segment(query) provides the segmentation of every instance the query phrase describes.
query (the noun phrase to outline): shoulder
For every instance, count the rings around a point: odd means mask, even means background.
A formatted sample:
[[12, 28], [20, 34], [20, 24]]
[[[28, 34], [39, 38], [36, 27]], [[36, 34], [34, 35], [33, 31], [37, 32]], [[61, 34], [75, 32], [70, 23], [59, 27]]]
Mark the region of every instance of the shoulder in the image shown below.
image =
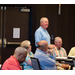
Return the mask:
[[18, 61], [17, 60], [13, 58], [14, 59], [10, 59], [8, 63], [9, 64], [13, 65], [17, 65]]
[[11, 57], [9, 58], [4, 62], [3, 67], [5, 69], [11, 69], [12, 67], [17, 65], [17, 61], [14, 59], [12, 59]]
[[73, 50], [75, 50], [75, 47], [70, 48]]
[[75, 50], [75, 47], [72, 47], [71, 50]]
[[56, 47], [53, 49], [51, 50], [55, 51], [58, 49]]
[[4, 62], [10, 63], [13, 62], [11, 63], [16, 62], [17, 59], [15, 57], [11, 56]]
[[42, 32], [42, 28], [40, 27], [34, 32], [37, 33]]
[[67, 51], [62, 47], [60, 48], [65, 51]]
[[40, 55], [40, 53], [41, 53], [39, 49], [36, 49], [35, 54], [34, 52], [34, 57]]
[[43, 56], [45, 56], [45, 53], [40, 50], [36, 50], [35, 54], [33, 55], [41, 58]]

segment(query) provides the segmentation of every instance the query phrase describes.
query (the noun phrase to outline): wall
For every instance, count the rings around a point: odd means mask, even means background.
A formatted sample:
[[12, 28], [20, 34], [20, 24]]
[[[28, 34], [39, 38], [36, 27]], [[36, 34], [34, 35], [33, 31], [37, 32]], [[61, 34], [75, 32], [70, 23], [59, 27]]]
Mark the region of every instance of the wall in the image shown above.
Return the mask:
[[[67, 53], [68, 55], [68, 53], [72, 46], [73, 47], [75, 44], [75, 36], [74, 32], [75, 26], [75, 19], [74, 21], [75, 13], [75, 5], [73, 4], [62, 4], [61, 7], [61, 15], [58, 15], [58, 9], [59, 5], [57, 4], [22, 4], [24, 5], [20, 4], [22, 5], [17, 5], [18, 6], [28, 6], [32, 8], [32, 24], [31, 31], [32, 29], [31, 36], [31, 42], [32, 46], [32, 50], [34, 53], [36, 49], [35, 46], [34, 34], [36, 29], [39, 27], [40, 23], [39, 22], [40, 18], [44, 16], [47, 17], [48, 17], [50, 24], [49, 22], [49, 26], [47, 30], [48, 30], [49, 34], [54, 34], [54, 37], [59, 36], [63, 39], [63, 47], [66, 49]], [[11, 3], [9, 6], [15, 6], [15, 5], [11, 5]], [[4, 6], [8, 6], [9, 5], [2, 5]], [[52, 42], [53, 44], [53, 41]]]
[[[62, 4], [61, 7], [61, 15], [58, 15], [58, 9], [59, 5], [57, 4], [40, 4], [42, 5], [39, 4], [35, 5], [32, 7], [36, 9], [32, 9], [36, 11], [33, 12], [34, 16], [33, 14], [32, 25], [34, 26], [32, 30], [33, 30], [32, 37], [32, 43], [33, 41], [32, 45], [34, 45], [34, 34], [35, 30], [39, 27], [40, 23], [39, 22], [40, 18], [44, 16], [47, 17], [48, 17], [49, 21], [50, 21], [49, 26], [47, 30], [48, 30], [49, 34], [54, 34], [54, 39], [56, 36], [60, 36], [63, 40], [63, 45], [62, 46], [66, 49], [67, 53], [68, 55], [68, 53], [72, 46], [73, 47], [75, 44], [75, 36], [74, 31], [75, 27], [74, 29], [75, 25], [75, 20], [74, 22], [75, 13], [75, 5], [73, 4]], [[35, 50], [35, 47], [32, 49]], [[53, 44], [53, 41], [52, 42]]]

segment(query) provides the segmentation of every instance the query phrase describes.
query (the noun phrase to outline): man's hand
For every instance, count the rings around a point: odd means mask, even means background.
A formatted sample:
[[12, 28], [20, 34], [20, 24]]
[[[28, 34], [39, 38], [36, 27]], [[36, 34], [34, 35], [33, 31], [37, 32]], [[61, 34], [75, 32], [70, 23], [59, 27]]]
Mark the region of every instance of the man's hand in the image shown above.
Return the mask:
[[51, 44], [52, 45], [48, 45], [48, 48], [53, 49], [55, 48], [55, 45]]
[[51, 55], [53, 55], [53, 50], [52, 49], [48, 49], [45, 53], [47, 54], [48, 53]]
[[68, 70], [69, 66], [68, 64], [64, 64], [60, 66], [63, 68], [67, 68]]

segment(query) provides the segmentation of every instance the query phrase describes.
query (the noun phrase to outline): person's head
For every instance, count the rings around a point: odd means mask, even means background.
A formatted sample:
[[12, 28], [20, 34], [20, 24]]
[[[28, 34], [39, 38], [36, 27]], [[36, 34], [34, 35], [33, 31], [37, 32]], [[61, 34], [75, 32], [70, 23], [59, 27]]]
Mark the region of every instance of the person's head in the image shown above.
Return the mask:
[[24, 62], [27, 55], [27, 50], [25, 48], [21, 47], [17, 47], [14, 52], [14, 55], [13, 55], [19, 62], [20, 63]]
[[21, 42], [20, 46], [26, 48], [27, 49], [27, 53], [30, 53], [31, 51], [31, 45], [30, 41], [26, 40], [22, 42]]
[[45, 17], [42, 17], [40, 20], [40, 25], [45, 31], [47, 29], [49, 24], [49, 20]]
[[48, 47], [48, 43], [44, 40], [43, 40], [39, 42], [39, 49], [45, 52], [47, 51]]
[[62, 44], [62, 40], [61, 37], [55, 37], [55, 42], [54, 40], [55, 45], [57, 48], [61, 48]]

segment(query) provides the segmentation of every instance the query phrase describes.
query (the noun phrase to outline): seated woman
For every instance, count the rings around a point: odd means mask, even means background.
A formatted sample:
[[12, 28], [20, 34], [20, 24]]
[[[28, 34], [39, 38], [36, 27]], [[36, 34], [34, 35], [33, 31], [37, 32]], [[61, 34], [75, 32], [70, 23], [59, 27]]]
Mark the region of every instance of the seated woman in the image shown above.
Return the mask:
[[20, 46], [25, 48], [26, 50], [27, 48], [27, 56], [24, 62], [20, 64], [23, 65], [23, 69], [26, 70], [33, 70], [32, 65], [32, 63], [30, 57], [33, 57], [33, 53], [31, 51], [31, 45], [30, 41], [26, 40], [22, 42], [21, 42]]

